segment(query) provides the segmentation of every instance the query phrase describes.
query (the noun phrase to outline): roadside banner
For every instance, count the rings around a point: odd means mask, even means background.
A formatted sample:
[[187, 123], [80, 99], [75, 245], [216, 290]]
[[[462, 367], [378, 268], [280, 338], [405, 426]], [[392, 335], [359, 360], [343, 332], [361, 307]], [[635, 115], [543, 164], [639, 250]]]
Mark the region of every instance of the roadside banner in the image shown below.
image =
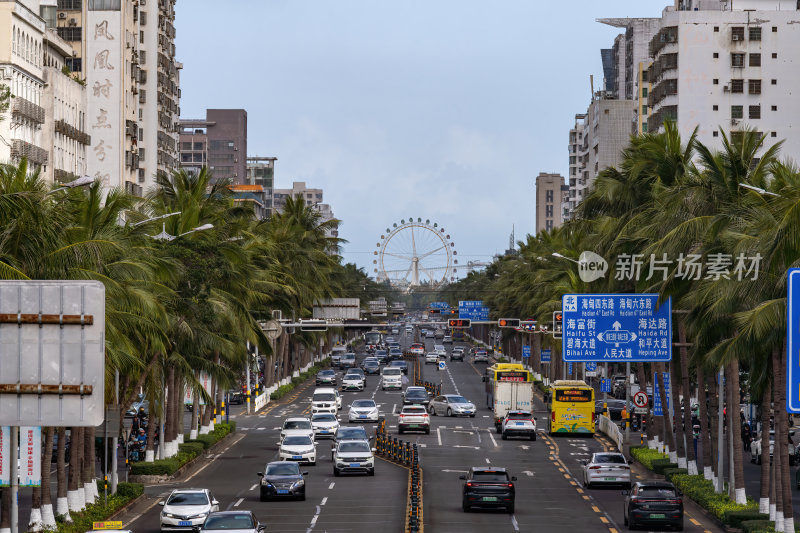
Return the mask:
[[19, 487], [32, 487], [41, 485], [41, 459], [42, 455], [41, 446], [41, 427], [37, 426], [33, 427], [20, 427], [20, 469], [19, 476], [20, 478]]

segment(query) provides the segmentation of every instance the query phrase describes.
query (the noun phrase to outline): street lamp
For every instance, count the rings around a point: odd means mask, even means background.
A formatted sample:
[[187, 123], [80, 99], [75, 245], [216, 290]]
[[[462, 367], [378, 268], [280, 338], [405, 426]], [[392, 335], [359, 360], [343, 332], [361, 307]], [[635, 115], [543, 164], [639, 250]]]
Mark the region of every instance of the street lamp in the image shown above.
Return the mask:
[[747, 189], [752, 190], [760, 194], [778, 197], [781, 197], [781, 195], [771, 192], [759, 187], [743, 183], [738, 183], [739, 186]]
[[131, 225], [134, 228], [139, 226], [150, 222], [167, 218], [172, 216], [181, 214], [181, 211], [166, 214], [146, 219]]
[[551, 255], [555, 257], [567, 260], [575, 263], [581, 265], [582, 261], [575, 260], [571, 258], [565, 256], [554, 251]]
[[57, 192], [73, 188], [91, 184], [96, 180], [96, 178], [86, 175], [64, 184], [60, 187], [52, 190], [47, 193], [48, 195]]
[[162, 223], [162, 232], [156, 235], [150, 236], [153, 238], [158, 240], [162, 240], [171, 241], [177, 238], [196, 232], [208, 230], [214, 228], [213, 224], [208, 223], [197, 227], [191, 230], [181, 234], [174, 236], [166, 232], [165, 227], [165, 223]]

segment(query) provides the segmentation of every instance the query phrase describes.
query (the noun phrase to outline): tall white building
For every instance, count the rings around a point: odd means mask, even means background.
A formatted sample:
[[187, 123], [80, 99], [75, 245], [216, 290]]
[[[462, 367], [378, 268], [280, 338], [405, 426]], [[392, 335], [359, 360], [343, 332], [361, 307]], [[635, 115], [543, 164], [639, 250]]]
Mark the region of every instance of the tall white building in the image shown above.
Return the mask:
[[687, 138], [697, 126], [699, 141], [713, 148], [720, 148], [722, 140], [718, 128], [735, 132], [748, 127], [766, 134], [765, 147], [784, 139], [782, 154], [796, 159], [800, 151], [800, 136], [797, 119], [800, 114], [800, 98], [794, 94], [800, 81], [800, 15], [797, 2], [782, 0], [737, 0], [733, 2], [686, 0], [664, 10], [659, 31], [652, 40], [649, 47], [653, 64], [648, 70], [648, 80], [652, 87], [647, 96], [651, 113], [647, 121], [648, 131], [658, 131], [666, 119], [674, 119], [683, 138]]

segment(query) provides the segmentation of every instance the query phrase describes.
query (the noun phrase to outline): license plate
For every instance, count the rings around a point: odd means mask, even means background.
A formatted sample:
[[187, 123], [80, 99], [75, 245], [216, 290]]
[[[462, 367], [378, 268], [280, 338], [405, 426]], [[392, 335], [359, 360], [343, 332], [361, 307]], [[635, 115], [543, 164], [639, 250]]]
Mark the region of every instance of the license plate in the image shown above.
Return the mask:
[[276, 491], [278, 492], [276, 493], [281, 494], [287, 494], [290, 492], [286, 489], [280, 489]]
[[349, 467], [350, 466], [352, 468], [357, 468], [361, 466], [360, 463], [350, 463]]
[[616, 477], [605, 477], [604, 480], [607, 481], [615, 481], [616, 479]]
[[179, 521], [178, 525], [181, 526], [191, 526], [192, 524], [192, 522], [190, 521]]
[[357, 418], [362, 419], [366, 419], [367, 417], [367, 415], [359, 415], [359, 417]]
[[417, 428], [420, 426], [417, 424], [408, 424], [407, 427], [410, 428]]
[[650, 514], [650, 518], [657, 519], [661, 519], [665, 518], [665, 514]]
[[326, 430], [322, 429], [324, 430], [319, 430], [319, 433], [329, 433], [329, 430]]
[[482, 500], [488, 502], [493, 502], [497, 501], [497, 497], [483, 497]]
[[518, 426], [522, 426], [525, 424], [521, 422], [516, 422], [515, 425]]
[[294, 455], [293, 454], [292, 459], [298, 460], [296, 459], [300, 459], [303, 457], [299, 455]]

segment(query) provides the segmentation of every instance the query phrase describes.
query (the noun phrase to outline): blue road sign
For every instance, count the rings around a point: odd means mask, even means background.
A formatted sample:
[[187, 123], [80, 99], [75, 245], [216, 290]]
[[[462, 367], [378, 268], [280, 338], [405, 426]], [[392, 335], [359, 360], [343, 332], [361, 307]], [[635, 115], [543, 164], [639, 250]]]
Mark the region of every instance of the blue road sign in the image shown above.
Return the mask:
[[[656, 416], [663, 416], [663, 412], [660, 397], [660, 389], [657, 377], [657, 373], [654, 373], [653, 402], [653, 414]], [[669, 372], [663, 372], [663, 379], [667, 403], [667, 410], [669, 410], [670, 400], [670, 376]]]
[[568, 372], [567, 370], [568, 375], [572, 375], [573, 369], [573, 364], [574, 363], [570, 362], [568, 364]]
[[562, 297], [563, 329], [563, 353], [565, 361], [585, 362], [592, 361], [650, 362], [671, 360], [671, 326], [671, 298], [657, 307], [658, 294], [567, 294]]
[[477, 321], [489, 321], [489, 308], [483, 305], [483, 301], [459, 301], [459, 318], [466, 318]]
[[446, 366], [446, 363], [443, 361], [439, 361], [438, 366], [439, 370], [444, 370]]
[[800, 268], [791, 268], [788, 272], [787, 315], [787, 337], [786, 410], [791, 413], [800, 413]]
[[602, 378], [600, 381], [600, 392], [609, 393], [613, 392], [612, 391], [612, 380], [609, 378]]
[[444, 310], [450, 309], [450, 305], [446, 302], [432, 302], [429, 304], [429, 308], [433, 309], [437, 309]]
[[597, 363], [595, 362], [586, 362], [585, 365], [585, 370], [588, 372], [596, 372], [597, 368]]
[[526, 345], [522, 347], [522, 358], [525, 359], [529, 359], [531, 354], [531, 347], [527, 345]]
[[540, 362], [545, 363], [550, 363], [551, 361], [551, 350], [549, 349], [542, 349], [540, 355]]

